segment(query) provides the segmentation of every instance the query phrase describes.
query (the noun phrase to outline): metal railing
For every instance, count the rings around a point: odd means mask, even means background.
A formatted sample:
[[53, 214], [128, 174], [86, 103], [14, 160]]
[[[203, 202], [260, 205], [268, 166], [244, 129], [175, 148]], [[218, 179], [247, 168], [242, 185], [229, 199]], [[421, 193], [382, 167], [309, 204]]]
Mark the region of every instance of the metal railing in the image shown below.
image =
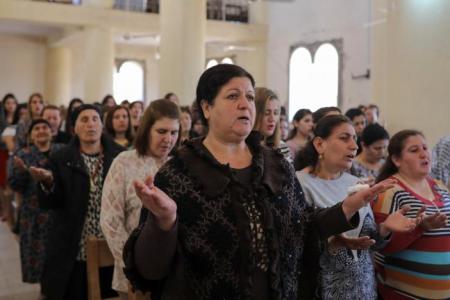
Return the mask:
[[[207, 19], [212, 20], [232, 21], [239, 22], [248, 23], [248, 9], [249, 7], [248, 0], [207, 0]], [[131, 11], [138, 11], [150, 13], [159, 13], [159, 0], [115, 0], [114, 8]]]
[[249, 5], [247, 0], [207, 0], [207, 19], [213, 20], [232, 21], [239, 22], [248, 23], [248, 14]]
[[[249, 15], [249, 4], [248, 0], [207, 0], [207, 19], [212, 20], [230, 21], [248, 23]], [[159, 13], [159, 0], [114, 0], [113, 8], [121, 10], [141, 12], [152, 13]], [[82, 0], [31, 0], [33, 1], [48, 2], [81, 5]]]

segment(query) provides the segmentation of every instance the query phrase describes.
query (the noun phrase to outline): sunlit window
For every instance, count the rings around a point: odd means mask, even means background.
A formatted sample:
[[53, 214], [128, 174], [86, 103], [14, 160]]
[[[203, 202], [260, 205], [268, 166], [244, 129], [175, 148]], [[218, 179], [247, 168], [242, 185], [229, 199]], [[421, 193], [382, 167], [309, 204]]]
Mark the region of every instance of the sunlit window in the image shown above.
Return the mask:
[[209, 68], [214, 66], [218, 64], [218, 61], [214, 59], [211, 59], [207, 62], [206, 69], [210, 69]]
[[290, 120], [299, 108], [307, 108], [313, 111], [325, 106], [338, 106], [339, 60], [338, 52], [335, 47], [329, 43], [325, 43], [320, 46], [315, 53], [313, 60], [310, 51], [305, 47], [298, 47], [292, 54], [290, 59], [289, 78], [289, 116]]
[[133, 61], [127, 61], [122, 64], [121, 65], [119, 70], [114, 73], [114, 96], [118, 102], [120, 102], [126, 99], [131, 101], [138, 100], [144, 100], [144, 71], [143, 67], [140, 63]]

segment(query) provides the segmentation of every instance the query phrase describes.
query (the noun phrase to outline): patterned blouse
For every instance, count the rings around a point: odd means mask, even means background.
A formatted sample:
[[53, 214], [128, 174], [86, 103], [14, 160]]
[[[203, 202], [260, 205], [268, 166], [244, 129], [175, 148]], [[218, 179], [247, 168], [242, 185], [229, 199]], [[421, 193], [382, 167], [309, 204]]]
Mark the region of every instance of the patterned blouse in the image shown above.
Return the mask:
[[431, 175], [432, 177], [441, 181], [449, 188], [450, 178], [450, 135], [442, 138], [436, 145], [433, 149], [432, 156], [432, 164]]
[[[350, 170], [350, 173], [355, 176], [359, 178], [367, 178], [372, 177], [370, 178], [375, 178], [379, 175], [379, 170], [376, 170], [370, 169], [365, 166], [358, 161], [357, 160], [353, 160], [352, 166]], [[379, 165], [384, 165], [384, 159], [381, 164]]]
[[139, 156], [136, 150], [129, 150], [118, 155], [113, 162], [106, 177], [103, 188], [102, 205], [100, 216], [100, 223], [105, 237], [115, 259], [115, 267], [112, 285], [114, 290], [126, 292], [128, 289], [127, 280], [124, 275], [123, 270], [124, 265], [122, 257], [122, 251], [125, 243], [133, 229], [137, 227], [139, 220], [142, 205], [140, 200], [137, 196], [133, 184], [134, 180], [143, 180], [149, 176], [154, 176], [157, 172], [159, 168], [154, 158], [147, 156]]
[[101, 201], [103, 182], [103, 154], [89, 155], [81, 153], [81, 155], [89, 175], [90, 179], [90, 190], [86, 215], [79, 246], [79, 252], [76, 260], [86, 260], [86, 241], [89, 236], [94, 236], [98, 238], [104, 238], [100, 226], [100, 217]]
[[[254, 198], [250, 197], [247, 201], [243, 201], [242, 205], [249, 219], [249, 223], [251, 234], [251, 239], [252, 253], [255, 265], [258, 270], [265, 272], [267, 272], [269, 264], [269, 260], [268, 256], [266, 240], [266, 233], [264, 232], [263, 219], [262, 221], [263, 215], [261, 209], [257, 204]], [[242, 169], [233, 169], [233, 172], [237, 180], [246, 185], [250, 185], [252, 181], [253, 172], [252, 166]]]
[[[346, 232], [347, 236], [368, 236], [377, 242], [371, 249], [365, 250], [352, 250], [342, 247], [335, 249], [335, 251], [323, 250], [320, 256], [319, 263], [320, 299], [327, 300], [341, 299], [344, 300], [373, 300], [377, 299], [375, 274], [371, 256], [371, 250], [376, 250], [383, 246], [386, 242], [378, 233], [378, 229], [372, 214], [370, 208], [366, 207], [359, 210], [360, 223], [357, 229]], [[303, 188], [307, 202], [317, 207], [329, 207], [336, 203], [343, 201], [347, 196], [349, 187], [356, 184], [360, 181], [357, 177], [344, 173], [336, 179], [326, 180], [309, 174], [305, 172], [296, 172], [297, 176]], [[361, 232], [356, 232], [359, 227]]]

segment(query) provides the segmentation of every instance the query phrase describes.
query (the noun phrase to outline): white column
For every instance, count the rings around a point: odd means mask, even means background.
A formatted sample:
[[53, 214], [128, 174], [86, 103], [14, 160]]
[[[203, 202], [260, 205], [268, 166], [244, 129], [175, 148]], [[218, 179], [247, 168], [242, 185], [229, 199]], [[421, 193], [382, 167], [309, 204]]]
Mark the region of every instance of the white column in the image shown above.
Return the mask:
[[63, 47], [49, 47], [47, 50], [46, 73], [46, 80], [45, 99], [49, 104], [60, 105], [66, 105], [69, 103], [71, 94], [71, 64], [72, 62], [70, 49]]
[[161, 34], [160, 53], [161, 57], [159, 62], [160, 94], [163, 95], [168, 92], [173, 92], [177, 94], [180, 100], [180, 105], [190, 105], [195, 98], [195, 91], [197, 82], [199, 77], [204, 70], [205, 64], [205, 42], [206, 20], [206, 0], [164, 0], [160, 2], [160, 20]]
[[106, 94], [113, 94], [113, 81], [114, 59], [114, 46], [112, 33], [110, 29], [105, 29], [98, 27], [86, 27], [84, 30], [84, 42], [85, 46], [84, 61], [85, 66], [84, 77], [84, 98], [85, 102], [90, 103], [101, 101]]
[[267, 24], [268, 20], [268, 5], [266, 2], [262, 1], [258, 1], [256, 2], [249, 2], [249, 23], [254, 24]]

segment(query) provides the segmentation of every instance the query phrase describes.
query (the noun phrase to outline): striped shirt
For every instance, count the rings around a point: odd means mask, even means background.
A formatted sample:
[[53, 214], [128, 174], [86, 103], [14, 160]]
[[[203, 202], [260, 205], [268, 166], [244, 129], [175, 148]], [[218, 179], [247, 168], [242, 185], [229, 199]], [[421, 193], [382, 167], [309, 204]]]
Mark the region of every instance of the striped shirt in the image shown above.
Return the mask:
[[[375, 260], [379, 290], [384, 299], [450, 299], [450, 225], [448, 221], [445, 227], [426, 231], [420, 227], [409, 233], [394, 233], [386, 247], [375, 254]], [[426, 199], [415, 193], [400, 181], [396, 186], [381, 194], [373, 206], [374, 215], [377, 223], [383, 222], [387, 215], [408, 204], [412, 209], [405, 215], [414, 218], [421, 207], [426, 206], [425, 214], [430, 215], [438, 212], [446, 214], [450, 218], [450, 196], [447, 189], [441, 182], [427, 178], [435, 197], [433, 201]]]

